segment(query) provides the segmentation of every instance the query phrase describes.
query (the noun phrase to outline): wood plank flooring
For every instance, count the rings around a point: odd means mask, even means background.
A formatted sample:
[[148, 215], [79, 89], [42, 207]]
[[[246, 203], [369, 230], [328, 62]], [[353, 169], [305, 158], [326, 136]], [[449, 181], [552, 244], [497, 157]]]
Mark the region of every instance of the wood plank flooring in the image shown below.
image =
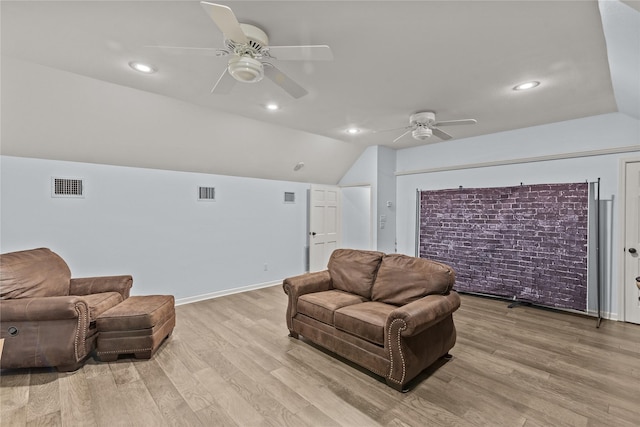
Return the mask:
[[110, 364], [91, 361], [74, 373], [59, 373], [51, 369], [5, 370], [0, 375], [0, 425], [5, 426], [385, 426], [605, 426], [620, 427], [640, 425], [640, 326], [605, 320], [597, 330], [593, 318], [523, 306], [509, 309], [506, 302], [466, 295], [454, 317], [459, 339], [452, 351], [454, 359], [424, 373], [412, 391], [402, 394], [392, 390], [376, 377], [302, 340], [289, 339], [285, 321], [286, 297], [280, 285], [177, 307], [177, 328], [151, 360], [121, 359]]

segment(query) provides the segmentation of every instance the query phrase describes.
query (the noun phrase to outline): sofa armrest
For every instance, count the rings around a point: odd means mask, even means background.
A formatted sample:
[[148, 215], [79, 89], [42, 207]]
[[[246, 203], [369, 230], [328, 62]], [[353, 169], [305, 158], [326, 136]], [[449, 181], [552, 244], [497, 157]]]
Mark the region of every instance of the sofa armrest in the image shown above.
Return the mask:
[[401, 333], [402, 336], [414, 336], [436, 324], [459, 308], [460, 304], [460, 298], [457, 292], [451, 291], [446, 295], [429, 295], [418, 300], [397, 308], [392, 311], [387, 320], [387, 331], [394, 321], [402, 320], [404, 324]]
[[288, 306], [286, 314], [286, 318], [288, 329], [292, 332], [292, 320], [297, 313], [297, 304], [298, 298], [302, 295], [310, 293], [325, 291], [332, 289], [332, 281], [328, 270], [310, 273], [288, 278], [283, 281], [283, 287], [284, 291], [288, 296]]
[[284, 292], [291, 296], [294, 295], [297, 297], [304, 294], [324, 291], [332, 289], [332, 282], [328, 270], [324, 270], [324, 271], [309, 273], [285, 279], [283, 283]]
[[0, 302], [0, 322], [23, 321], [45, 321], [69, 319], [73, 319], [82, 316], [88, 319], [88, 304], [80, 297], [72, 295], [68, 296], [42, 297], [4, 300]]
[[72, 295], [87, 295], [106, 292], [118, 292], [122, 295], [123, 300], [129, 297], [129, 295], [133, 280], [131, 275], [122, 275], [118, 276], [111, 276], [80, 278], [71, 278], [69, 292]]

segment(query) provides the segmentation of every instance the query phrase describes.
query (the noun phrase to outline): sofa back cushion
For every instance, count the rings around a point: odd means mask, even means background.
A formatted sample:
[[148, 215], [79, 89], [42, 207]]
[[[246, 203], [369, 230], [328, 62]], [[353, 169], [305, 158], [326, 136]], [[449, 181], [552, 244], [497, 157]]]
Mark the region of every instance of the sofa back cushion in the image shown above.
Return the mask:
[[381, 261], [384, 255], [382, 252], [369, 251], [346, 249], [337, 249], [332, 254], [328, 263], [328, 268], [334, 288], [358, 295], [370, 300], [372, 287]]
[[444, 264], [421, 258], [417, 258], [399, 254], [391, 254], [383, 257], [372, 291], [371, 300], [401, 306], [432, 294], [447, 294], [452, 288], [455, 281], [455, 273], [452, 268]]
[[65, 261], [51, 250], [44, 248], [30, 250], [8, 253], [0, 255], [0, 299], [30, 298], [35, 297], [63, 296], [69, 295], [70, 271]]

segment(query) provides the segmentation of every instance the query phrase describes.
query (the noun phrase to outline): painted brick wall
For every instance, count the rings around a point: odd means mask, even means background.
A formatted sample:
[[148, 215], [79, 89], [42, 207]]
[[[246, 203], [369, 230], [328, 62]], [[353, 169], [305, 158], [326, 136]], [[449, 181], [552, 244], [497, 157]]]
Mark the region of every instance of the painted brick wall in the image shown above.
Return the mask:
[[471, 189], [458, 189], [421, 192], [420, 233], [420, 256], [450, 264], [456, 271], [456, 289], [517, 299], [547, 306], [586, 310], [587, 296], [587, 269], [588, 183], [578, 183]]

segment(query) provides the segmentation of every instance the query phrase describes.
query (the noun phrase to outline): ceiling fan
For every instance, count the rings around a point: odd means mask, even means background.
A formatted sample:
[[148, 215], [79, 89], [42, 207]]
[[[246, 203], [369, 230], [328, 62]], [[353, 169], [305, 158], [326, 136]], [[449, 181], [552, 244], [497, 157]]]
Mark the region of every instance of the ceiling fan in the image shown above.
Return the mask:
[[406, 131], [392, 141], [394, 143], [410, 133], [414, 139], [422, 141], [427, 139], [433, 135], [442, 140], [448, 140], [454, 137], [438, 128], [442, 126], [461, 125], [476, 124], [478, 120], [472, 119], [465, 119], [442, 121], [436, 121], [434, 112], [428, 111], [413, 113], [409, 119], [409, 126], [402, 128], [391, 129], [389, 130], [406, 129]]
[[292, 46], [269, 46], [268, 37], [263, 30], [255, 26], [248, 24], [239, 23], [233, 11], [227, 6], [201, 1], [200, 3], [204, 10], [223, 33], [225, 49], [191, 48], [160, 46], [165, 49], [188, 50], [201, 53], [213, 50], [218, 57], [230, 55], [227, 66], [210, 92], [218, 94], [224, 94], [229, 93], [237, 81], [245, 83], [254, 83], [260, 81], [265, 76], [271, 80], [294, 98], [299, 98], [307, 94], [307, 90], [282, 72], [268, 60], [333, 60], [333, 53], [328, 45]]

